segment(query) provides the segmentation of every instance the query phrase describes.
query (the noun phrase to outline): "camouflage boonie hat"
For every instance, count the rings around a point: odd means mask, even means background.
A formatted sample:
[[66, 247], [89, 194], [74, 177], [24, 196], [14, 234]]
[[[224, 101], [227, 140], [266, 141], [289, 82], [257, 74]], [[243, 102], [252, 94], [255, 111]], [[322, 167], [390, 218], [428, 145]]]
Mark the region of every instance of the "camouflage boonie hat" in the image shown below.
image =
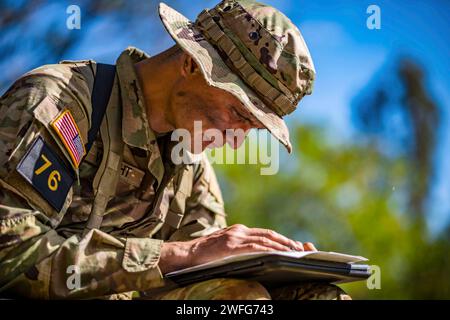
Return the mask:
[[315, 71], [309, 51], [298, 28], [284, 15], [273, 7], [250, 0], [224, 0], [212, 9], [205, 9], [198, 16], [195, 22], [189, 21], [186, 17], [163, 3], [159, 7], [159, 13], [164, 25], [173, 38], [184, 51], [190, 54], [200, 67], [208, 83], [213, 86], [230, 92], [238, 98], [249, 112], [255, 116], [290, 152], [291, 148], [288, 129], [282, 117], [294, 111], [300, 99], [307, 94], [311, 94]]

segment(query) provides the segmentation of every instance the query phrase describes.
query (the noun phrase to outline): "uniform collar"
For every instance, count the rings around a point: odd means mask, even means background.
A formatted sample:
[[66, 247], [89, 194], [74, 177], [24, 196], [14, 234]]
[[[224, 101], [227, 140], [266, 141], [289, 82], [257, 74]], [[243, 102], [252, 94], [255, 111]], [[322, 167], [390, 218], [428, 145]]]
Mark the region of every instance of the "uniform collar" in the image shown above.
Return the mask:
[[134, 66], [138, 62], [143, 60], [149, 58], [149, 55], [139, 49], [132, 47], [128, 47], [119, 57], [116, 62], [116, 68], [118, 76], [121, 95], [123, 116], [122, 117], [122, 133], [124, 142], [129, 145], [135, 147], [148, 151], [150, 154], [148, 165], [148, 169], [155, 177], [160, 185], [164, 174], [164, 166], [162, 160], [161, 153], [157, 143], [155, 132], [149, 126], [146, 113], [143, 96]]

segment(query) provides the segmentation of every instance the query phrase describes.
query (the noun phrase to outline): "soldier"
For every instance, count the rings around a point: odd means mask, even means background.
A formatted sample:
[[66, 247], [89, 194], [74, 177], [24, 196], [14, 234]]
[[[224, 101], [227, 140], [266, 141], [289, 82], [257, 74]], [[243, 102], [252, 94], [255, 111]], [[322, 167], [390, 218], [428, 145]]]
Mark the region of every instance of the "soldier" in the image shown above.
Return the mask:
[[[282, 117], [294, 111], [299, 100], [311, 91], [315, 71], [309, 52], [299, 31], [288, 18], [274, 8], [248, 0], [224, 0], [212, 9], [203, 11], [193, 23], [170, 7], [160, 3], [159, 13], [164, 26], [176, 42], [175, 46], [153, 57], [131, 46], [122, 53], [113, 68], [91, 61], [65, 61], [59, 64], [43, 66], [29, 72], [16, 81], [0, 101], [0, 292], [7, 297], [58, 298], [132, 298], [144, 291], [165, 286], [164, 273], [238, 253], [277, 250], [315, 250], [313, 244], [294, 241], [273, 231], [236, 225], [227, 228], [222, 197], [214, 172], [205, 155], [196, 163], [174, 164], [171, 153], [174, 144], [169, 133], [182, 128], [193, 134], [193, 120], [202, 120], [203, 128], [236, 129], [266, 128], [290, 151], [289, 133]], [[339, 287], [321, 284], [295, 284], [269, 292], [258, 282], [232, 279], [214, 279], [148, 297], [154, 299], [349, 299]], [[202, 150], [213, 142], [207, 141], [202, 144]]]

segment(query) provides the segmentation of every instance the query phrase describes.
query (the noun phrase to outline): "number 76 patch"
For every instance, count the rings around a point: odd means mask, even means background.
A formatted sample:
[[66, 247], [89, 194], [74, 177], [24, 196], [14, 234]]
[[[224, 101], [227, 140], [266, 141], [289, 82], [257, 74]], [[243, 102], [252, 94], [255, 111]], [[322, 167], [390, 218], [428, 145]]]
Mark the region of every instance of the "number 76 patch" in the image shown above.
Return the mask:
[[61, 159], [44, 141], [41, 137], [38, 137], [21, 160], [16, 168], [20, 175], [26, 179], [41, 195], [45, 199], [59, 212], [62, 208], [68, 193], [74, 182], [74, 177]]

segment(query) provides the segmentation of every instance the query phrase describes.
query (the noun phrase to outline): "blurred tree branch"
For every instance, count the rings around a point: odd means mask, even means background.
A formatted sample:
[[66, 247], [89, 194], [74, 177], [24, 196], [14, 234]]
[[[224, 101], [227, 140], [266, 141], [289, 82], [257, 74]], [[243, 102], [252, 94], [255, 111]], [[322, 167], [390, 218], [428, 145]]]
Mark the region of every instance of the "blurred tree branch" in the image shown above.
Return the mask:
[[421, 66], [412, 59], [401, 58], [392, 70], [383, 70], [382, 76], [376, 78], [374, 82], [368, 85], [367, 89], [355, 99], [353, 106], [353, 113], [356, 126], [362, 132], [368, 134], [381, 150], [389, 147], [407, 159], [411, 167], [408, 185], [408, 211], [416, 223], [420, 225], [426, 214], [426, 201], [429, 195], [434, 175], [434, 167], [433, 158], [437, 143], [437, 138], [440, 127], [440, 108], [432, 98], [425, 83], [424, 72]]
[[[82, 22], [82, 30], [72, 30], [68, 32], [62, 21], [68, 17], [65, 10], [70, 3], [64, 3], [54, 0], [33, 0], [29, 1], [0, 1], [0, 62], [9, 61], [23, 57], [28, 57], [32, 51], [32, 59], [27, 60], [26, 69], [12, 70], [0, 74], [0, 92], [4, 91], [9, 84], [22, 73], [40, 65], [48, 63], [55, 63], [65, 58], [68, 53], [79, 45], [96, 20], [101, 17], [108, 17], [113, 19], [114, 26], [123, 30], [123, 36], [128, 36], [143, 26], [142, 22], [146, 22], [157, 18], [157, 6], [159, 1], [152, 0], [146, 1], [106, 0], [78, 0], [75, 4], [81, 8]], [[36, 14], [40, 9], [42, 13], [42, 23], [36, 24]], [[59, 14], [44, 14], [57, 5]], [[177, 1], [171, 1], [175, 6]], [[36, 32], [36, 27], [39, 27], [39, 32]]]

